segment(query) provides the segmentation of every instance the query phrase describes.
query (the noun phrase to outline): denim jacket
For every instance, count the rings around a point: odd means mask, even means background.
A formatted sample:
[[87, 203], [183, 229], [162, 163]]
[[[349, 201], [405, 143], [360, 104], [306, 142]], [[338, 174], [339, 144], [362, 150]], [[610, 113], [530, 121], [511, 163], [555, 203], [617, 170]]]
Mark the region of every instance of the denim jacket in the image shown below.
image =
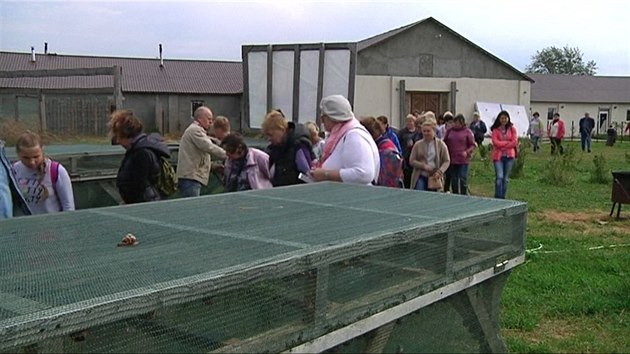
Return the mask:
[[31, 215], [31, 212], [21, 192], [17, 187], [17, 183], [13, 174], [10, 162], [6, 156], [4, 141], [0, 140], [0, 168], [2, 169], [0, 172], [0, 220], [14, 216]]

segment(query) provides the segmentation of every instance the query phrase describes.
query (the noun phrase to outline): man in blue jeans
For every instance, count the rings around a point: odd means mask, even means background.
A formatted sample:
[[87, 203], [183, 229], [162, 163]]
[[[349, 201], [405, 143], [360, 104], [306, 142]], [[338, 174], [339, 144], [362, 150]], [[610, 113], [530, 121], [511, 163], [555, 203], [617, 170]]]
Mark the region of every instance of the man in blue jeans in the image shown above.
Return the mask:
[[5, 154], [5, 148], [4, 141], [0, 140], [0, 220], [9, 218], [20, 215], [30, 215], [31, 213], [29, 208], [23, 196], [17, 186], [14, 176], [12, 172], [11, 165]]
[[588, 112], [586, 112], [584, 117], [579, 120], [579, 126], [581, 138], [581, 145], [582, 151], [588, 150], [589, 154], [591, 152], [592, 138], [591, 139], [592, 132], [595, 126], [595, 122]]

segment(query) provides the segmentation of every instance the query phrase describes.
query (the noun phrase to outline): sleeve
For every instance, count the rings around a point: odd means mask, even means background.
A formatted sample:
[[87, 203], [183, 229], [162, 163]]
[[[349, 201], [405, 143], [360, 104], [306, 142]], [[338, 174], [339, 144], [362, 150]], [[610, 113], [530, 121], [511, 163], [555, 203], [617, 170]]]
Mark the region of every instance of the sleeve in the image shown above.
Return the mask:
[[310, 156], [309, 150], [308, 152], [309, 147], [302, 144], [296, 153], [295, 157], [295, 161], [298, 171], [307, 174], [310, 172], [311, 166], [311, 161]]
[[258, 149], [258, 153], [256, 155], [256, 161], [257, 167], [260, 171], [267, 179], [271, 180], [272, 177], [269, 168], [269, 155], [263, 151]]
[[71, 180], [69, 175], [67, 171], [63, 165], [59, 164], [59, 170], [58, 179], [56, 184], [56, 188], [57, 197], [59, 201], [61, 207], [61, 211], [68, 211], [75, 210], [75, 205], [72, 186]]
[[502, 135], [498, 128], [492, 131], [492, 141], [493, 147], [497, 148], [502, 149], [506, 147], [507, 142], [502, 139], [501, 135]]
[[439, 168], [444, 174], [450, 165], [450, 156], [448, 148], [444, 141], [439, 140], [440, 142], [441, 149], [440, 150], [440, 159], [441, 163]]
[[146, 149], [139, 149], [130, 154], [127, 162], [124, 161], [124, 169], [119, 172], [119, 176], [117, 180], [117, 184], [121, 197], [126, 204], [142, 202], [144, 201], [144, 194], [145, 190], [148, 186], [151, 173], [154, 169], [153, 160], [148, 154], [153, 154], [152, 152]]
[[339, 172], [342, 181], [347, 183], [368, 184], [374, 180], [375, 173], [374, 158], [372, 154], [372, 148], [367, 140], [359, 132], [348, 132], [344, 141], [340, 142], [336, 148], [344, 148], [342, 167]]
[[192, 133], [192, 140], [195, 146], [200, 150], [205, 152], [209, 154], [213, 157], [219, 159], [224, 160], [226, 157], [225, 151], [220, 147], [212, 142], [211, 138], [205, 134], [202, 130], [195, 129]]
[[409, 159], [409, 165], [413, 167], [413, 168], [422, 169], [424, 165], [419, 159], [418, 153], [419, 147], [419, 142], [422, 140], [418, 140], [412, 147]]

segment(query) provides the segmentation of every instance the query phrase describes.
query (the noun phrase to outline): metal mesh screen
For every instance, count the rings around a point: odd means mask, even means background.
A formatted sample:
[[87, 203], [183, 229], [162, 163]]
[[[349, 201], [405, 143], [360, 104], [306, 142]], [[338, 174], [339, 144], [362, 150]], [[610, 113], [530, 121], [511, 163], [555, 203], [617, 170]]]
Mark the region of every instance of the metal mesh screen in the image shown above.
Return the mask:
[[[0, 251], [0, 351], [87, 352], [198, 352], [221, 351], [246, 352], [283, 351], [392, 310], [428, 295], [433, 299], [426, 304], [448, 297], [447, 286], [452, 293], [479, 283], [480, 275], [503, 272], [496, 262], [523, 256], [526, 206], [520, 202], [332, 183], [313, 184], [64, 213], [11, 219], [1, 223]], [[140, 240], [137, 246], [116, 247], [126, 233], [133, 233]]]

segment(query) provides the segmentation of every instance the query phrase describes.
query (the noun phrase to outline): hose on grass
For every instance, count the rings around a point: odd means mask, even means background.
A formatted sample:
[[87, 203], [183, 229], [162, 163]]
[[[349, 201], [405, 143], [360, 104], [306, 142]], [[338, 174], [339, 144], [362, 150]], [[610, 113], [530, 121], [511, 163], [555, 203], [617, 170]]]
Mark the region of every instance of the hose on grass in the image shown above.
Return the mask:
[[[543, 244], [539, 243], [537, 247], [530, 249], [526, 249], [526, 254], [543, 254], [560, 253], [571, 252], [571, 250], [555, 250], [543, 251]], [[589, 247], [584, 250], [590, 251], [606, 249], [624, 247], [629, 247], [630, 244], [615, 244], [611, 245], [606, 245]]]

